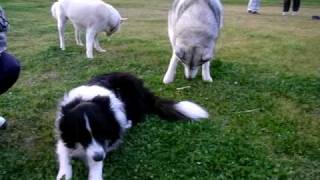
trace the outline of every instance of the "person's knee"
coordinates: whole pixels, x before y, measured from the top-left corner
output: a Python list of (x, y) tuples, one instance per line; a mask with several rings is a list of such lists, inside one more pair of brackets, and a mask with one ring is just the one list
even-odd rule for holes
[(20, 73), (20, 71), (21, 67), (20, 64), (16, 59), (14, 63), (13, 61), (11, 65), (9, 68), (10, 74), (17, 79)]
[(5, 61), (5, 74), (6, 74), (14, 79), (19, 77), (17, 76), (19, 76), (21, 67), (19, 62), (15, 57), (8, 53), (4, 52), (2, 54), (2, 60)]
[(0, 60), (2, 61), (0, 75), (0, 94), (1, 94), (7, 91), (17, 80), (19, 76), (20, 72), (20, 64), (18, 60), (13, 56), (5, 52), (4, 51), (1, 55), (1, 59)]

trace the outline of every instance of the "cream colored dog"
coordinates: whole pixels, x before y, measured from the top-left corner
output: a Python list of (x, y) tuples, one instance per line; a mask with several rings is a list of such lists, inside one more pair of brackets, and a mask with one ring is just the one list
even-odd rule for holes
[(126, 18), (122, 18), (117, 10), (111, 5), (107, 4), (100, 0), (59, 0), (52, 5), (51, 10), (52, 16), (56, 18), (59, 34), (60, 48), (65, 51), (64, 34), (65, 25), (68, 19), (72, 22), (75, 32), (75, 38), (77, 45), (83, 46), (81, 39), (81, 31), (85, 31), (86, 35), (86, 52), (87, 58), (92, 59), (93, 57), (93, 47), (99, 52), (105, 52), (105, 50), (101, 48), (97, 36), (99, 32), (105, 32), (109, 36), (111, 35), (120, 29), (120, 25), (122, 21), (126, 20)]

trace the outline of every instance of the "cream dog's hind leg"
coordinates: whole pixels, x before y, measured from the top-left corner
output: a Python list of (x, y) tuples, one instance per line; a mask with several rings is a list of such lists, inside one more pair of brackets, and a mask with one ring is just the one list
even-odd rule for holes
[(65, 26), (65, 25), (67, 21), (67, 17), (65, 16), (63, 11), (60, 8), (56, 10), (57, 12), (57, 23), (59, 35), (60, 44), (60, 48), (63, 50), (65, 50), (64, 34)]

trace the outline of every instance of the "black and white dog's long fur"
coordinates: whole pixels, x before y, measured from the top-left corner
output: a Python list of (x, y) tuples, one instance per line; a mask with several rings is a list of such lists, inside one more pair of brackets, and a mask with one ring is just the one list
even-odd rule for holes
[(59, 172), (56, 179), (61, 179), (64, 175), (66, 179), (72, 178), (72, 169), (70, 161), (72, 157), (79, 157), (85, 161), (89, 168), (89, 179), (94, 180), (98, 180), (102, 179), (103, 161), (109, 151), (115, 149), (121, 140), (121, 138), (126, 130), (144, 119), (145, 115), (150, 114), (156, 114), (165, 119), (172, 120), (198, 120), (204, 118), (208, 118), (208, 113), (198, 105), (188, 101), (177, 102), (163, 99), (155, 95), (143, 86), (143, 82), (130, 74), (124, 73), (112, 73), (95, 77), (86, 84), (73, 89), (64, 96), (59, 105), (57, 114), (56, 125), (58, 136), (57, 151), (59, 162)]

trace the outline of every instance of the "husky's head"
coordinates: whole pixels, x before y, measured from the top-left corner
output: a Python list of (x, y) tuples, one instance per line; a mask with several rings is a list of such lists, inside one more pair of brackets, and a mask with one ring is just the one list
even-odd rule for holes
[(194, 77), (197, 71), (198, 67), (206, 63), (212, 59), (214, 55), (213, 52), (215, 44), (215, 41), (216, 37), (215, 37), (209, 33), (202, 31), (185, 31), (178, 35), (176, 39), (175, 40), (175, 53), (176, 55), (184, 65), (186, 69), (185, 77), (189, 79)]

